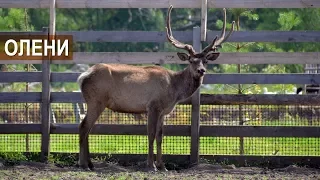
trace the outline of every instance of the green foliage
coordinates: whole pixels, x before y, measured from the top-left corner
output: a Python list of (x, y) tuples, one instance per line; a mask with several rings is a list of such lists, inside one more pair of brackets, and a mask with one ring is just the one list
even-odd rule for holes
[(287, 12), (279, 13), (278, 23), (281, 25), (280, 30), (286, 31), (290, 30), (294, 27), (299, 25), (301, 23), (301, 19), (295, 12), (291, 11), (289, 12)]
[(0, 155), (0, 159), (4, 160), (4, 164), (7, 165), (15, 165), (19, 163), (21, 161), (26, 161), (27, 159), (27, 157), (21, 152), (1, 152)]

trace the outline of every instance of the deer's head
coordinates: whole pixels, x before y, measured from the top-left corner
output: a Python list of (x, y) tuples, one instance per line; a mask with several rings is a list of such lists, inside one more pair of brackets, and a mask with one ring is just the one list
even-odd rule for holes
[(226, 37), (225, 38), (226, 20), (226, 11), (225, 7), (223, 10), (224, 12), (224, 16), (223, 27), (222, 32), (220, 37), (218, 40), (218, 36), (215, 37), (211, 43), (200, 52), (198, 53), (195, 51), (192, 45), (182, 43), (175, 39), (172, 35), (171, 27), (170, 22), (170, 16), (173, 6), (171, 5), (168, 10), (166, 21), (167, 26), (166, 29), (167, 34), (167, 38), (171, 44), (175, 46), (177, 48), (186, 50), (189, 53), (184, 53), (178, 52), (177, 54), (180, 60), (185, 61), (189, 61), (190, 65), (190, 68), (192, 72), (195, 77), (201, 77), (205, 74), (208, 61), (213, 61), (217, 59), (221, 53), (217, 52), (218, 48), (222, 48), (221, 44), (227, 40), (230, 36), (234, 30), (234, 20), (232, 23), (232, 27), (230, 31)]

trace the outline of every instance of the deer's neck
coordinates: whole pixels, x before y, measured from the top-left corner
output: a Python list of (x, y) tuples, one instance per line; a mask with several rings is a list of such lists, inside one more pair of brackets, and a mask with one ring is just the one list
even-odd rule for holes
[(192, 73), (191, 72), (189, 65), (187, 68), (182, 71), (178, 72), (175, 73), (173, 77), (173, 81), (176, 97), (177, 95), (177, 100), (180, 101), (185, 99), (193, 95), (194, 92), (201, 86), (203, 79), (203, 77), (194, 77)]

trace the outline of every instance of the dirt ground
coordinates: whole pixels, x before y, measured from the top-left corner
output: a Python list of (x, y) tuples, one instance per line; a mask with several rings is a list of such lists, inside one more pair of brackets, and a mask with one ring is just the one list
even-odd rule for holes
[(207, 164), (201, 164), (192, 168), (180, 170), (179, 171), (171, 170), (167, 172), (154, 172), (156, 173), (142, 171), (140, 167), (126, 167), (118, 165), (114, 163), (95, 163), (96, 171), (90, 172), (81, 170), (76, 167), (58, 167), (52, 164), (32, 163), (29, 162), (25, 163), (20, 163), (19, 165), (11, 166), (7, 166), (1, 165), (0, 170), (0, 180), (18, 180), (22, 179), (29, 180), (80, 180), (92, 179), (96, 180), (109, 179), (124, 179), (122, 180), (141, 179), (146, 180), (151, 179), (199, 179), (203, 180), (220, 179), (255, 179), (259, 180), (268, 179), (277, 179), (282, 180), (286, 179), (290, 180), (295, 179), (320, 179), (320, 169), (314, 169), (292, 166), (284, 168), (271, 170), (267, 169), (251, 167), (237, 167), (230, 165), (226, 166)]

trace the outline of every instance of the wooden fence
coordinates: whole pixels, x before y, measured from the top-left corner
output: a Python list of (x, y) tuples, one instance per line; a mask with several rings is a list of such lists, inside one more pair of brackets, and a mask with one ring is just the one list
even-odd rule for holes
[[(56, 64), (85, 64), (108, 63), (145, 64), (184, 64), (178, 58), (175, 52), (74, 52), (74, 60), (70, 61), (48, 60), (1, 60), (1, 64), (42, 64), (42, 72), (0, 72), (0, 83), (7, 82), (42, 82), (42, 92), (0, 92), (0, 103), (18, 103), (22, 102), (41, 103), (41, 124), (0, 124), (0, 134), (20, 134), (33, 133), (42, 134), (41, 149), (42, 160), (46, 161), (50, 151), (50, 134), (78, 134), (78, 124), (58, 124), (50, 123), (50, 115), (51, 103), (84, 103), (80, 92), (50, 92), (50, 82), (75, 82), (80, 73), (66, 73), (50, 72), (49, 63)], [(320, 2), (313, 0), (294, 0), (290, 1), (284, 0), (270, 0), (266, 2), (259, 0), (201, 0), (178, 0), (164, 1), (160, 0), (154, 3), (144, 0), (135, 0), (103, 1), (93, 0), (89, 1), (77, 0), (72, 1), (62, 0), (43, 0), (7, 1), (0, 1), (0, 8), (50, 8), (50, 21), (49, 28), (44, 28), (43, 32), (0, 32), (0, 35), (9, 34), (27, 34), (31, 35), (38, 34), (54, 35), (65, 34), (73, 35), (75, 42), (167, 42), (165, 32), (125, 31), (77, 31), (55, 32), (55, 8), (168, 8), (171, 3), (176, 8), (202, 8), (202, 18), (201, 27), (194, 27), (192, 31), (173, 31), (175, 38), (184, 42), (192, 42), (196, 50), (201, 50), (201, 41), (210, 42), (216, 35), (220, 35), (220, 31), (206, 31), (206, 12), (207, 8), (308, 8), (320, 7)], [(200, 110), (200, 105), (242, 105), (320, 105), (320, 96), (316, 95), (232, 95), (224, 94), (220, 95), (202, 94), (198, 92), (193, 96), (180, 104), (192, 104), (192, 125), (167, 125), (164, 129), (165, 136), (191, 136), (191, 150), (190, 159), (191, 163), (199, 163), (199, 137), (288, 137), (320, 137), (320, 127), (288, 126), (199, 126)], [(280, 53), (270, 52), (251, 52), (247, 53), (222, 53), (215, 64), (319, 64), (320, 56), (319, 52), (302, 52), (290, 53), (284, 52)], [(320, 74), (218, 74), (207, 74), (204, 79), (204, 84), (320, 84)], [(320, 31), (240, 31), (234, 32), (227, 42), (320, 42)], [(146, 135), (147, 130), (145, 125), (114, 125), (96, 124), (92, 130), (92, 134), (116, 135)]]

